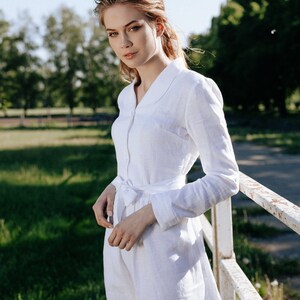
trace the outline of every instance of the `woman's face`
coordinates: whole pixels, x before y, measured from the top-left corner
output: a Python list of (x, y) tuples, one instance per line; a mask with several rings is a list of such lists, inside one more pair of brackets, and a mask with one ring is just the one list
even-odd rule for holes
[(104, 11), (103, 19), (105, 27), (107, 31), (110, 45), (118, 58), (131, 68), (138, 68), (145, 65), (158, 54), (161, 48), (161, 42), (154, 23), (150, 22), (147, 17), (129, 4), (115, 4)]

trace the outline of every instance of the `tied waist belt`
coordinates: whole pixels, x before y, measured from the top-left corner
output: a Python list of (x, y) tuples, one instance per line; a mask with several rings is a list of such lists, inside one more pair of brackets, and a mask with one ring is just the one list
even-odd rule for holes
[(140, 186), (134, 186), (130, 180), (125, 180), (119, 176), (113, 181), (113, 184), (116, 188), (116, 192), (114, 204), (114, 213), (113, 217), (114, 221), (114, 225), (118, 224), (121, 220), (126, 210), (128, 216), (149, 203), (150, 195), (156, 193), (180, 188), (185, 185), (186, 177), (185, 175), (181, 175), (176, 177), (166, 180), (152, 184)]

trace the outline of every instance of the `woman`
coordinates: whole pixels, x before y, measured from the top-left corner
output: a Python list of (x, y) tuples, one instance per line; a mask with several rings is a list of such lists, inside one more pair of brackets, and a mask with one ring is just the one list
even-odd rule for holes
[[(182, 50), (176, 34), (169, 24), (165, 15), (163, 0), (105, 0), (97, 2), (96, 10), (107, 33), (111, 47), (120, 60), (122, 74), (132, 81), (119, 95), (118, 102), (120, 113), (112, 128), (112, 135), (115, 146), (118, 166), (118, 175), (99, 197), (93, 207), (98, 224), (106, 228), (104, 251), (104, 274), (107, 299), (172, 300), (182, 299), (213, 300), (220, 299), (204, 248), (202, 232), (199, 216), (212, 206), (236, 193), (238, 189), (238, 171), (222, 108), (222, 96), (216, 84), (210, 79), (187, 69)], [(199, 155), (206, 175), (192, 183), (185, 184), (186, 175)]]

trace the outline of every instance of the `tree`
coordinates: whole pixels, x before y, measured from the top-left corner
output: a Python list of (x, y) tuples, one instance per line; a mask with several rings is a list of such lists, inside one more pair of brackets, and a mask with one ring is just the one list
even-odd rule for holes
[(44, 45), (49, 53), (49, 58), (47, 62), (48, 69), (53, 71), (52, 72), (45, 82), (45, 86), (51, 84), (51, 89), (56, 91), (56, 95), (60, 97), (64, 103), (68, 105), (71, 115), (79, 99), (78, 96), (78, 88), (80, 69), (80, 61), (82, 58), (84, 38), (84, 23), (78, 15), (72, 10), (66, 7), (62, 7), (58, 12), (57, 16), (51, 15), (46, 19), (46, 33), (44, 37)]
[[(280, 0), (276, 1), (266, 0), (248, 1), (244, 0), (229, 1), (221, 10), (220, 16), (212, 20), (212, 28), (208, 34), (198, 36), (190, 42), (192, 47), (201, 47), (215, 53), (215, 59), (209, 58), (207, 68), (203, 70), (206, 74), (213, 77), (218, 81), (227, 102), (231, 106), (245, 110), (256, 110), (260, 104), (264, 104), (265, 108), (270, 110), (276, 107), (282, 116), (286, 113), (285, 99), (299, 86), (299, 39), (295, 38), (300, 35), (298, 15), (299, 5), (296, 0)], [(205, 58), (200, 58), (200, 61), (206, 63)]]
[(300, 4), (298, 0), (283, 0), (279, 1), (269, 1), (269, 5), (264, 18), (265, 26), (268, 26), (271, 33), (271, 39), (266, 56), (271, 57), (272, 61), (270, 62), (271, 70), (268, 75), (272, 81), (273, 88), (270, 94), (279, 110), (282, 115), (286, 114), (286, 100), (300, 85), (300, 60), (299, 56), (300, 50), (300, 43), (299, 39), (300, 33), (300, 22), (299, 18)]
[(105, 30), (97, 24), (96, 18), (90, 14), (90, 18), (86, 21), (83, 20), (69, 8), (63, 7), (58, 10), (56, 14), (50, 15), (45, 19), (45, 34), (43, 38), (43, 44), (49, 54), (43, 59), (37, 55), (38, 46), (37, 39), (39, 33), (37, 28), (27, 13), (23, 13), (18, 20), (19, 26), (13, 30), (0, 11), (0, 109), (4, 111), (6, 107), (23, 108), (25, 116), (28, 109), (41, 104), (45, 107), (68, 105), (71, 115), (74, 107), (81, 103), (92, 108), (95, 113), (98, 106), (116, 105), (117, 96), (123, 85), (119, 77), (118, 62), (110, 48)]
[(81, 93), (81, 99), (84, 104), (92, 108), (95, 114), (97, 107), (116, 104), (117, 96), (119, 93), (122, 86), (119, 75), (117, 61), (109, 45), (106, 32), (103, 27), (96, 23), (95, 17), (91, 13), (87, 25), (87, 32), (83, 52), (82, 62)]
[(25, 116), (29, 107), (34, 107), (39, 96), (40, 85), (41, 77), (39, 73), (39, 59), (35, 53), (37, 46), (34, 41), (33, 36), (35, 32), (36, 28), (28, 14), (25, 13), (19, 17), (21, 25), (18, 29), (18, 31), (2, 38), (1, 49), (2, 65), (1, 63), (2, 83), (1, 93), (6, 96), (4, 96), (5, 101), (10, 102), (13, 107), (24, 109), (24, 114)]
[(5, 58), (7, 55), (8, 50), (7, 47), (7, 42), (8, 36), (7, 36), (10, 26), (9, 22), (5, 20), (4, 16), (2, 11), (0, 9), (0, 111), (1, 109), (6, 117), (6, 110), (9, 105), (9, 102), (5, 90), (6, 92), (5, 85), (5, 75), (6, 63)]

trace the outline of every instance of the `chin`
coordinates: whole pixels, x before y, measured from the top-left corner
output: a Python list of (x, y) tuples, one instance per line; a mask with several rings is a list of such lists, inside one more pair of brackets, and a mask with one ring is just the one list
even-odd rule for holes
[(127, 66), (132, 69), (135, 69), (139, 67), (140, 66), (142, 65), (136, 61), (132, 60), (128, 61), (129, 60), (122, 60), (123, 63)]
[(136, 68), (137, 66), (137, 64), (131, 61), (126, 60), (122, 60), (123, 63), (130, 68)]

